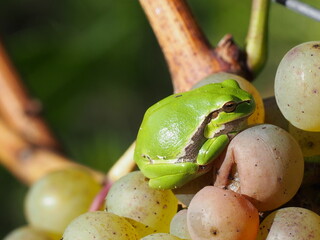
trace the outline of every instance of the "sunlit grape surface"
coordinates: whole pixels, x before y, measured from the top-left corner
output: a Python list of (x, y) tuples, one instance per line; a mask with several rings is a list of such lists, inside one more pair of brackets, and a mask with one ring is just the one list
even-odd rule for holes
[(41, 230), (35, 228), (30, 226), (23, 226), (21, 227), (20, 227), (7, 234), (3, 240), (58, 240), (60, 239), (60, 235), (54, 234)]
[(102, 211), (97, 211), (95, 212), (88, 212), (79, 216), (70, 223), (66, 229), (63, 235), (63, 240), (138, 240), (138, 236), (133, 227), (125, 219), (114, 214)]
[(27, 220), (30, 224), (38, 228), (62, 234), (65, 228), (71, 220), (88, 210), (93, 199), (100, 189), (100, 184), (96, 182), (94, 178), (84, 169), (73, 168), (54, 172), (51, 173), (41, 179), (32, 186), (27, 194), (25, 202), (25, 212)]
[(276, 73), (275, 82), (275, 95), (279, 108), (287, 120), (296, 127), (303, 130), (320, 132), (320, 63), (320, 41), (313, 41), (311, 42), (306, 42), (294, 47), (284, 56), (279, 65)]
[(316, 240), (320, 239), (320, 216), (313, 212), (307, 209), (295, 207), (290, 207), (277, 210), (268, 215), (260, 225), (258, 236), (257, 240), (279, 240), (277, 239), (286, 240), (300, 240), (304, 239), (309, 240)]
[(106, 210), (108, 211), (124, 217), (131, 218), (148, 226), (154, 229), (158, 232), (169, 232), (169, 226), (171, 220), (177, 211), (178, 202), (171, 190), (159, 190), (150, 188), (148, 184), (148, 179), (146, 179), (140, 171), (134, 171), (123, 177), (114, 183), (109, 192), (106, 199)]

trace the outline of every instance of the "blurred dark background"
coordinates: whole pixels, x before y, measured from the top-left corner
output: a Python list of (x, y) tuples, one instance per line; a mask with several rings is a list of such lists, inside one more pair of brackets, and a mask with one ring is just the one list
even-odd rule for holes
[[(172, 92), (172, 88), (167, 67), (160, 49), (138, 1), (126, 0), (113, 1), (109, 0), (67, 0), (63, 1), (45, 0), (0, 0), (0, 37), (17, 70), (32, 95), (40, 100), (44, 106), (44, 116), (65, 149), (68, 156), (87, 165), (105, 172), (127, 148), (134, 139), (145, 109), (149, 106)], [(280, 5), (272, 4), (270, 16), (269, 55), (267, 65), (254, 83), (265, 98), (273, 94), (273, 81), (277, 65), (285, 53), (294, 46), (302, 42), (320, 39), (319, 23), (286, 9)], [(244, 44), (250, 12), (251, 0), (218, 0), (214, 1), (200, 0), (190, 0), (189, 3), (198, 21), (211, 42), (215, 44), (227, 33), (232, 33), (240, 47)], [(27, 187), (20, 183), (4, 168), (0, 166), (0, 205), (2, 209), (0, 216), (0, 239), (11, 230), (24, 224), (23, 202)], [(304, 1), (320, 8), (320, 1)]]

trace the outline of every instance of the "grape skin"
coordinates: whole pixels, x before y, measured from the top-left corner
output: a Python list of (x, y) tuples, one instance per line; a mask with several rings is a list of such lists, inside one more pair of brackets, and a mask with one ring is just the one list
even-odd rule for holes
[(85, 170), (81, 168), (71, 168), (50, 173), (32, 185), (27, 193), (25, 201), (25, 212), (27, 220), (32, 226), (48, 231), (62, 234), (65, 228), (74, 218), (87, 211), (94, 197), (99, 191), (101, 187), (89, 173)]
[(182, 239), (191, 239), (188, 229), (187, 222), (187, 209), (182, 209), (174, 216), (170, 224), (170, 234), (171, 234), (178, 237)]
[(211, 186), (207, 186), (198, 192), (192, 200), (188, 209), (187, 220), (189, 232), (192, 240), (205, 240), (209, 239), (222, 240), (254, 240), (257, 234), (259, 223), (259, 218), (257, 209), (243, 196), (230, 190), (227, 190)]
[(106, 198), (106, 210), (120, 216), (130, 218), (142, 223), (149, 227), (154, 229), (158, 232), (168, 233), (170, 222), (173, 217), (177, 212), (178, 202), (171, 190), (161, 190), (149, 188), (148, 181), (140, 171), (136, 171), (128, 174), (117, 181), (113, 184)]
[(177, 237), (167, 233), (154, 233), (156, 234), (152, 234), (145, 237), (140, 240), (181, 240), (181, 239)]
[(286, 240), (299, 240), (303, 239), (314, 240), (320, 240), (320, 216), (313, 212), (307, 209), (295, 207), (289, 207), (274, 211), (266, 217), (260, 225), (257, 240), (279, 240), (277, 239)]
[(35, 228), (30, 226), (23, 226), (14, 230), (7, 235), (4, 239), (5, 240), (59, 240), (60, 238), (58, 235), (52, 234), (49, 233)]
[(158, 231), (146, 225), (131, 218), (125, 218), (133, 227), (137, 233), (140, 239), (146, 236), (157, 232)]
[(138, 236), (136, 232), (129, 222), (128, 222), (123, 218), (116, 215), (115, 214), (102, 211), (98, 211), (94, 212), (88, 212), (81, 215), (74, 219), (67, 227), (63, 235), (62, 240), (137, 240)]
[(278, 106), (285, 117), (291, 124), (302, 130), (320, 132), (320, 66), (319, 62), (320, 54), (320, 42), (305, 42), (293, 48), (284, 56), (279, 65), (276, 73), (275, 82), (275, 95)]

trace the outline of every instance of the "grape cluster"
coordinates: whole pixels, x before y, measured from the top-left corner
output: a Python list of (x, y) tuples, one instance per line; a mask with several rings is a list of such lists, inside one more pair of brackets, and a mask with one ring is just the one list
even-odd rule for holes
[(180, 188), (169, 190), (152, 189), (148, 185), (148, 179), (139, 171), (132, 172), (121, 178), (113, 184), (105, 200), (104, 206), (98, 211), (88, 212), (89, 205), (101, 187), (84, 169), (66, 169), (49, 174), (31, 187), (26, 197), (25, 212), (29, 225), (17, 229), (8, 235), (5, 240), (31, 239), (36, 240), (103, 240), (107, 239), (176, 240), (182, 239), (203, 240), (213, 239), (218, 240), (277, 240), (320, 239), (320, 198), (319, 183), (320, 143), (320, 42), (308, 42), (295, 47), (286, 54), (280, 64), (275, 78), (275, 97), (263, 100), (256, 89), (243, 78), (227, 73), (215, 74), (203, 80), (196, 87), (212, 82), (219, 82), (231, 78), (237, 80), (242, 88), (252, 94), (256, 101), (257, 109), (249, 120), (250, 126), (235, 136), (221, 156), (214, 162), (212, 170)]

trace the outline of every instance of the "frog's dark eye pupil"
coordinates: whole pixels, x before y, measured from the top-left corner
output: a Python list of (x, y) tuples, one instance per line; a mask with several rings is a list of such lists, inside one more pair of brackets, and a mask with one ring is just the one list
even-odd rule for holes
[(236, 102), (232, 101), (225, 103), (222, 108), (224, 112), (228, 112), (226, 113), (232, 112), (236, 109), (237, 105)]

